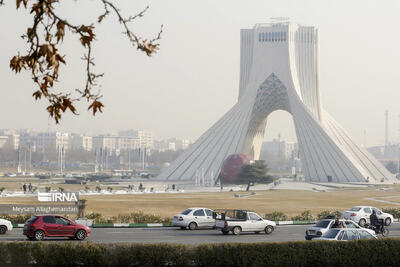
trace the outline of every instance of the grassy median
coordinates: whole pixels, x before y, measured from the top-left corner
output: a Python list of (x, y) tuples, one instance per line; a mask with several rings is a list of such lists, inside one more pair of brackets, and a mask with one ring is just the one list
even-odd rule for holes
[[(154, 214), (164, 217), (169, 217), (189, 207), (227, 208), (246, 209), (250, 209), (255, 211), (262, 215), (276, 211), (280, 211), (291, 217), (299, 214), (303, 211), (308, 210), (315, 216), (320, 212), (324, 210), (337, 210), (342, 211), (357, 205), (369, 205), (376, 206), (380, 208), (400, 208), (400, 202), (397, 202), (400, 190), (398, 186), (389, 191), (383, 191), (376, 188), (368, 188), (335, 190), (328, 192), (317, 192), (294, 190), (262, 191), (257, 191), (255, 195), (248, 197), (235, 197), (235, 195), (245, 194), (241, 192), (203, 193), (170, 193), (148, 194), (122, 195), (106, 195), (86, 196), (80, 197), (88, 200), (87, 204), (86, 213), (95, 212), (107, 217), (129, 214), (135, 211), (142, 211), (148, 214)], [(16, 204), (31, 204), (38, 203), (36, 198), (20, 197), (2, 197), (0, 201), (3, 204), (11, 203)], [(393, 204), (373, 201), (367, 198), (374, 198), (384, 200), (393, 201)]]

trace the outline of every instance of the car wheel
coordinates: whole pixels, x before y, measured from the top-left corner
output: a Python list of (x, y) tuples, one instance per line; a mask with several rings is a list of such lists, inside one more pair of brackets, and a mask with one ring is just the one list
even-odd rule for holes
[(364, 227), (366, 223), (366, 220), (362, 218), (362, 219), (359, 220), (359, 225), (362, 227)]
[(75, 238), (78, 240), (84, 240), (86, 237), (87, 236), (86, 231), (85, 231), (81, 229), (82, 230), (78, 230), (75, 235)]
[(186, 227), (180, 227), (181, 230), (186, 230)]
[(229, 231), (222, 230), (224, 231), (221, 232), (225, 235), (229, 234)]
[(191, 222), (188, 227), (189, 227), (190, 230), (196, 230), (197, 228), (197, 224), (195, 222)]
[(7, 230), (7, 227), (2, 225), (0, 227), (0, 234), (5, 234)]
[(274, 231), (274, 227), (270, 225), (265, 228), (265, 232), (266, 234), (270, 234)]
[(35, 240), (40, 241), (44, 239), (45, 235), (44, 231), (40, 230), (39, 230), (35, 232), (34, 237)]
[(232, 229), (232, 234), (235, 235), (239, 235), (241, 232), (242, 231), (240, 227), (237, 226)]
[(385, 225), (388, 226), (391, 224), (391, 217), (390, 219), (389, 217), (385, 219)]

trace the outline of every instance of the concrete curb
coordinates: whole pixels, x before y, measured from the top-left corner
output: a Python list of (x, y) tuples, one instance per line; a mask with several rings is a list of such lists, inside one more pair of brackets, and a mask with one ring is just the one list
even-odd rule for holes
[[(92, 228), (145, 228), (164, 227), (173, 227), (172, 224), (168, 223), (140, 223), (136, 224), (122, 223), (113, 223), (109, 224), (93, 224), (89, 226)], [(310, 221), (276, 221), (275, 223), (278, 225), (300, 225), (313, 224), (316, 222)], [(14, 229), (15, 228), (23, 228), (25, 224), (13, 224)]]
[[(140, 223), (136, 224), (122, 223), (112, 223), (110, 224), (94, 224), (89, 226), (92, 228), (145, 228), (164, 227), (174, 227), (169, 223)], [(315, 221), (275, 221), (276, 225), (303, 225), (314, 224), (317, 222)], [(15, 228), (23, 228), (25, 224), (13, 224), (14, 229)], [(400, 219), (394, 219), (393, 223), (394, 222), (399, 222), (400, 220)]]

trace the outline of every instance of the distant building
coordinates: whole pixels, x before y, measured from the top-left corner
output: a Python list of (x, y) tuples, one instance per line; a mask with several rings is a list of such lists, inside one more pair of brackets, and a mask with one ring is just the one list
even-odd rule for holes
[(94, 136), (92, 139), (92, 148), (95, 149), (101, 149), (110, 151), (114, 151), (117, 149), (118, 137), (116, 136)]
[(126, 136), (119, 136), (118, 139), (118, 144), (117, 146), (119, 150), (132, 150), (139, 149), (140, 147), (140, 138), (136, 137)]
[(190, 144), (190, 141), (187, 139), (169, 138), (170, 139), (160, 140), (154, 141), (154, 149), (159, 151), (172, 150), (172, 151), (179, 150), (184, 150), (188, 148)]
[[(153, 131), (141, 130), (127, 130), (125, 131), (120, 131), (118, 134), (118, 136), (123, 137), (134, 137), (139, 139), (139, 146), (142, 148), (146, 148), (153, 149), (154, 147)], [(131, 142), (136, 142), (134, 141), (133, 141)]]
[(71, 135), (70, 148), (73, 149), (82, 149), (86, 151), (91, 151), (93, 148), (93, 137), (79, 134), (73, 134)]
[(297, 143), (293, 142), (284, 141), (279, 139), (272, 139), (274, 140), (270, 141), (263, 142), (261, 152), (261, 157), (265, 159), (278, 160), (287, 160), (293, 158), (293, 154), (297, 149)]
[(9, 134), (11, 135), (6, 135), (8, 139), (6, 144), (4, 144), (14, 149), (15, 150), (17, 150), (19, 148), (20, 142), (20, 135), (18, 134)]
[(68, 133), (56, 132), (54, 133), (38, 133), (36, 143), (36, 148), (38, 152), (44, 152), (50, 150), (58, 150), (62, 148), (65, 150), (68, 150), (69, 146), (70, 135)]
[(26, 149), (30, 148), (32, 152), (36, 152), (37, 150), (37, 146), (38, 138), (37, 134), (33, 133), (26, 133), (20, 135), (19, 147), (22, 148)]
[(8, 136), (0, 136), (0, 148), (6, 147), (4, 146), (6, 145), (8, 140)]
[[(294, 165), (294, 160), (297, 156), (298, 147), (296, 142), (292, 142), (284, 141), (277, 138), (270, 141), (263, 142), (260, 155), (260, 159), (266, 160), (268, 166), (274, 170), (290, 170)], [(297, 166), (296, 170), (300, 169), (300, 163), (297, 163)]]
[(176, 143), (174, 142), (169, 142), (168, 145), (168, 150), (175, 151), (176, 149)]

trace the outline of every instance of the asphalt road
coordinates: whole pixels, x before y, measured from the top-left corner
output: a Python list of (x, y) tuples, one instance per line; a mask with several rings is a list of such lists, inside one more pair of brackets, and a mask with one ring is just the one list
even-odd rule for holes
[[(288, 241), (305, 240), (305, 230), (312, 225), (290, 225), (286, 226), (277, 226), (275, 230), (270, 236), (263, 233), (258, 234), (250, 233), (243, 233), (239, 236), (227, 235), (222, 235), (221, 231), (213, 230), (197, 230), (193, 231), (187, 230), (181, 230), (178, 228), (97, 228), (93, 229), (90, 237), (85, 240), (97, 243), (170, 243), (191, 244), (195, 245), (209, 243), (218, 243), (241, 242), (247, 243), (258, 242), (277, 242)], [(22, 234), (22, 229), (17, 228), (12, 231), (0, 236), (0, 241), (26, 241), (27, 239)], [(389, 227), (390, 233), (389, 237), (400, 237), (400, 223), (394, 223)], [(56, 242), (60, 241), (71, 242), (80, 242), (72, 239), (72, 241), (67, 238), (46, 238), (47, 242)]]

